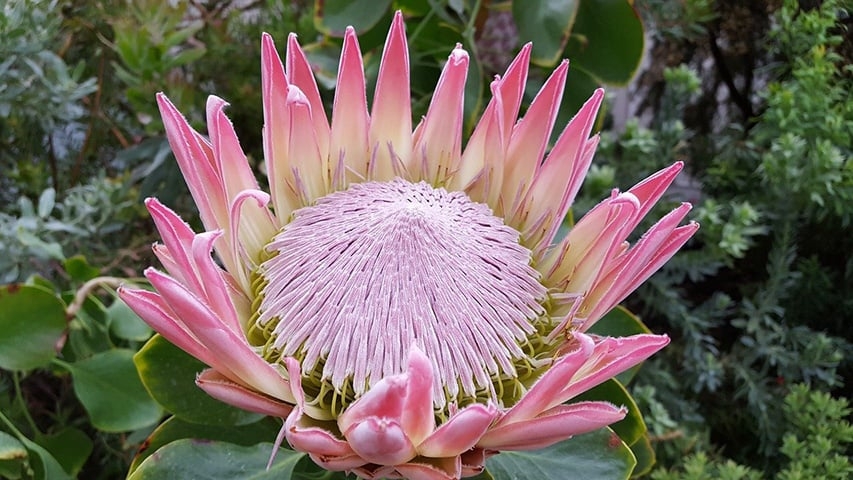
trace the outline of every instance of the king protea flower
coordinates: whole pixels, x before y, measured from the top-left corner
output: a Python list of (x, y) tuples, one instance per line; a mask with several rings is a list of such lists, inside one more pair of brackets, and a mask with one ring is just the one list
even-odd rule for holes
[(482, 472), (485, 457), (503, 450), (537, 449), (623, 419), (626, 407), (598, 401), (571, 402), (577, 395), (646, 359), (668, 343), (668, 337), (648, 334), (613, 339), (584, 333), (675, 253), (699, 227), (695, 223), (679, 226), (691, 206), (683, 204), (661, 219), (631, 247), (626, 240), (683, 166), (667, 167), (624, 193), (616, 191), (582, 218), (561, 241), (554, 239), (589, 167), (599, 136), (589, 136), (604, 92), (595, 91), (546, 155), (568, 68), (565, 61), (549, 77), (522, 119), (517, 120), (527, 75), (530, 45), (523, 47), (506, 72), (491, 83), (492, 99), (463, 150), (463, 89), (470, 57), (460, 46), (453, 49), (439, 79), (426, 116), (412, 131), (407, 46), (402, 15), (396, 14), (383, 53), (372, 109), (368, 113), (362, 57), (354, 30), (345, 33), (331, 123), (327, 119), (311, 68), (294, 35), (289, 36), (284, 65), (269, 35), (262, 38), (263, 138), (270, 193), (260, 190), (219, 98), (210, 97), (207, 106), (208, 139), (194, 130), (163, 94), (157, 96), (167, 134), (206, 230), (197, 234), (171, 210), (152, 197), (145, 202), (164, 241), (153, 249), (168, 273), (150, 267), (144, 273), (157, 292), (122, 287), (119, 295), (162, 336), (210, 366), (197, 376), (197, 384), (211, 396), (246, 410), (283, 418), (282, 439), (326, 469), (352, 472), (364, 478), (456, 479)]

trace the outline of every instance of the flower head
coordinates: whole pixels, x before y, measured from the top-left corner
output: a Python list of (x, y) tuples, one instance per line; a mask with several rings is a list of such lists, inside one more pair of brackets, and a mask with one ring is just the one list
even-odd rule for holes
[(524, 46), (505, 74), (490, 84), (493, 97), (464, 149), (461, 141), (463, 94), (469, 56), (458, 46), (450, 54), (425, 117), (412, 131), (407, 48), (402, 15), (396, 14), (385, 46), (372, 108), (368, 113), (361, 53), (353, 30), (346, 31), (331, 122), (327, 120), (310, 66), (294, 35), (288, 39), (286, 60), (282, 63), (269, 36), (262, 37), (265, 157), (270, 193), (260, 190), (219, 98), (211, 97), (207, 106), (208, 139), (193, 130), (164, 95), (157, 96), (170, 141), (207, 231), (198, 234), (155, 198), (145, 201), (164, 242), (153, 249), (168, 273), (150, 267), (145, 273), (157, 292), (121, 288), (121, 297), (159, 333), (211, 367), (198, 375), (197, 384), (212, 396), (245, 409), (285, 419), (282, 432), (290, 445), (327, 469), (351, 471), (362, 477), (459, 478), (481, 472), (485, 457), (498, 451), (539, 448), (620, 420), (627, 410), (605, 402), (571, 402), (577, 395), (644, 360), (669, 342), (666, 336), (599, 337), (584, 332), (678, 251), (698, 225), (679, 225), (691, 207), (685, 203), (661, 219), (631, 247), (626, 240), (681, 169), (680, 163), (665, 169), (623, 193), (616, 191), (581, 219), (561, 241), (554, 239), (589, 166), (599, 138), (590, 134), (604, 92), (596, 91), (545, 155), (569, 65), (563, 62), (548, 79), (522, 119), (517, 120), (527, 74), (530, 46)]

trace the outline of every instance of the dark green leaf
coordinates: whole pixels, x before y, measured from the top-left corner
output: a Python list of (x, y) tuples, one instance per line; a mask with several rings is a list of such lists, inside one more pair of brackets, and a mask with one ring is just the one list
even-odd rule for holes
[(649, 329), (642, 323), (638, 317), (622, 306), (617, 306), (605, 315), (589, 329), (589, 332), (600, 335), (618, 337), (651, 333)]
[(249, 446), (265, 442), (269, 442), (275, 439), (281, 427), (281, 422), (270, 417), (266, 417), (260, 421), (250, 424), (238, 426), (214, 426), (186, 422), (176, 417), (171, 417), (165, 421), (154, 430), (137, 453), (131, 464), (129, 472), (131, 473), (147, 458), (161, 447), (177, 440), (189, 438), (195, 439), (225, 441), (238, 445)]
[(162, 479), (169, 478), (188, 480), (229, 480), (238, 479), (245, 480), (286, 479), (290, 478), (297, 464), (306, 454), (286, 449), (279, 449), (276, 453), (275, 459), (268, 469), (266, 467), (273, 449), (273, 443), (263, 443), (251, 446), (242, 446), (224, 442), (188, 439), (183, 439), (171, 443), (161, 448), (141, 463), (137, 469), (129, 476), (128, 480)]
[(580, 67), (601, 83), (612, 85), (625, 85), (630, 81), (639, 66), (644, 50), (644, 30), (639, 16), (628, 0), (581, 0), (573, 28), (571, 37), (564, 54), (575, 66)]
[(118, 338), (135, 341), (144, 341), (151, 337), (152, 330), (147, 324), (120, 299), (117, 297), (107, 310), (108, 319), (110, 332)]
[(75, 393), (89, 414), (92, 424), (100, 430), (111, 432), (119, 432), (137, 429), (156, 423), (161, 415), (160, 408), (148, 394), (142, 384), (133, 362), (133, 350), (115, 349), (92, 356), (85, 360), (71, 364), (65, 363), (61, 364), (72, 373)]
[(53, 455), (66, 472), (76, 476), (82, 468), (93, 449), (93, 444), (90, 438), (82, 431), (73, 427), (69, 427), (55, 434), (47, 435), (37, 439), (38, 443)]
[(630, 450), (615, 433), (608, 429), (603, 429), (573, 438), (543, 449), (532, 451), (511, 451), (503, 452), (487, 460), (486, 465), (488, 471), (495, 480), (532, 480), (555, 479), (616, 480), (629, 478), (636, 462)]
[(626, 444), (632, 445), (646, 433), (647, 428), (643, 420), (642, 415), (633, 399), (624, 387), (616, 379), (611, 379), (603, 383), (572, 399), (572, 402), (583, 401), (606, 401), (616, 405), (624, 406), (628, 408), (628, 413), (624, 419), (609, 426), (613, 431), (617, 433)]
[(153, 398), (166, 409), (180, 418), (189, 422), (213, 425), (232, 425), (250, 423), (258, 420), (260, 415), (241, 410), (214, 399), (195, 385), (196, 375), (207, 367), (203, 363), (189, 355), (157, 334), (148, 341), (145, 345), (133, 358), (144, 385)]
[(71, 480), (71, 478), (53, 456), (46, 449), (26, 438), (19, 439), (27, 447), (29, 461), (34, 473), (35, 480)]
[(65, 306), (53, 293), (41, 288), (14, 284), (0, 287), (0, 362), (0, 368), (11, 370), (27, 370), (45, 366), (56, 356), (56, 349), (65, 332), (66, 327)]
[(633, 474), (635, 477), (643, 475), (647, 475), (655, 464), (656, 460), (656, 455), (654, 449), (651, 444), (648, 433), (636, 441), (630, 447), (637, 460), (637, 465)]
[(315, 26), (319, 31), (332, 36), (343, 36), (347, 26), (351, 26), (359, 33), (368, 31), (379, 22), (391, 5), (391, 0), (315, 0)]
[(0, 478), (8, 478), (13, 480), (21, 477), (22, 468), (27, 458), (28, 454), (24, 445), (19, 441), (7, 433), (0, 431)]
[(543, 66), (554, 66), (560, 59), (573, 27), (578, 9), (579, 0), (514, 0), (512, 7), (513, 16), (519, 32), (519, 36), (522, 42), (532, 41), (534, 45), (531, 57), (531, 63)]

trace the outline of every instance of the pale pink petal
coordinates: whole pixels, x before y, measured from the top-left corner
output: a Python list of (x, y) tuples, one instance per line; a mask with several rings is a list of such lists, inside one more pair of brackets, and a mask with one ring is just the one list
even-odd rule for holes
[(221, 235), (220, 231), (201, 233), (194, 238), (192, 245), (193, 260), (201, 281), (203, 290), (203, 298), (223, 324), (237, 334), (242, 334), (243, 331), (234, 306), (228, 293), (228, 289), (221, 273), (221, 269), (213, 260), (211, 253), (215, 242)]
[(623, 419), (627, 413), (627, 409), (604, 402), (581, 402), (573, 404), (557, 406), (532, 419), (505, 425), (489, 431), (478, 444), (479, 447), (500, 450), (530, 450), (543, 448), (577, 435), (593, 431)]
[(532, 44), (528, 43), (523, 46), (502, 77), (498, 77), (491, 83), (490, 88), (493, 96), (467, 144), (461, 163), (454, 173), (454, 177), (458, 176), (458, 180), (452, 178), (451, 189), (463, 189), (477, 201), (487, 203), (498, 216), (504, 216), (504, 208), (500, 197), (505, 174), (505, 160), (514, 124), (518, 115), (526, 82)]
[(523, 199), (541, 163), (554, 125), (561, 101), (568, 69), (568, 61), (563, 61), (551, 75), (536, 96), (525, 115), (516, 125), (511, 136), (505, 163), (505, 175), (502, 190), (502, 197), (507, 208), (506, 219), (508, 224), (520, 230)]
[(526, 43), (521, 49), (509, 66), (501, 79), (498, 87), (501, 94), (503, 111), (501, 117), (504, 122), (502, 131), (506, 133), (505, 143), (502, 148), (508, 148), (510, 139), (509, 135), (512, 130), (517, 118), (522, 100), (527, 79), (531, 52), (532, 48), (532, 43)]
[(559, 397), (560, 393), (594, 352), (595, 346), (593, 339), (586, 335), (575, 335), (578, 344), (574, 350), (557, 359), (550, 367), (531, 387), (518, 403), (508, 410), (504, 416), (500, 418), (496, 424), (498, 427), (533, 418), (552, 407), (567, 400)]
[(683, 162), (679, 161), (653, 174), (640, 182), (627, 191), (634, 195), (640, 201), (640, 210), (635, 220), (630, 226), (628, 231), (633, 231), (640, 222), (672, 183), (678, 174), (683, 168)]
[(621, 287), (617, 291), (620, 293), (612, 299), (603, 300), (602, 305), (610, 303), (614, 306), (620, 302), (644, 282), (653, 274), (676, 253), (680, 250), (683, 245), (692, 237), (699, 228), (699, 224), (691, 221), (689, 224), (676, 228), (667, 240), (655, 254), (650, 258), (641, 271), (632, 278), (629, 283), (621, 284), (621, 282), (616, 284)]
[[(348, 183), (366, 178), (369, 160), (368, 151), (368, 127), (369, 121), (366, 99), (366, 86), (361, 53), (355, 32), (352, 27), (347, 27), (340, 59), (332, 118), (329, 157), (331, 169), (344, 168), (350, 173), (342, 172), (333, 176), (347, 179)], [(345, 185), (336, 185), (336, 189), (342, 189)]]
[[(596, 342), (595, 352), (589, 361), (576, 373), (574, 378), (569, 382), (555, 398), (554, 405), (564, 402), (578, 395), (631, 368), (645, 360), (668, 344), (670, 340), (666, 335), (639, 334), (628, 337), (606, 337)], [(575, 332), (575, 337), (579, 338), (585, 334)]]
[(323, 423), (306, 417), (305, 413), (306, 405), (300, 380), (301, 376), (299, 363), (295, 359), (287, 358), (285, 363), (290, 381), (291, 393), (295, 407), (285, 420), (284, 429), (287, 440), (291, 447), (299, 451), (309, 453), (314, 461), (319, 465), (327, 469), (337, 471), (353, 469), (367, 463), (356, 454), (347, 441), (338, 438), (328, 430), (316, 425)]
[(499, 86), (500, 80), (494, 80), (490, 87), (494, 97), (483, 114), (468, 142), (463, 153), (461, 163), (448, 185), (451, 190), (458, 190), (465, 191), (472, 200), (488, 204), (496, 215), (501, 215), (502, 211), (498, 203), (503, 179), (504, 158), (506, 153), (506, 138), (508, 134), (503, 131), (504, 126), (502, 96)]
[(211, 366), (216, 363), (215, 358), (211, 351), (196, 338), (182, 323), (175, 319), (174, 314), (157, 293), (146, 290), (128, 288), (124, 286), (120, 286), (117, 291), (120, 298), (143, 320), (152, 328), (174, 345), (180, 348), (194, 357)]
[(212, 364), (201, 358), (206, 363), (232, 378), (240, 380), (264, 393), (283, 400), (293, 402), (289, 384), (273, 367), (258, 356), (242, 336), (239, 336), (211, 311), (207, 305), (178, 282), (152, 268), (148, 268), (145, 272), (146, 277), (157, 290), (163, 299), (175, 313), (177, 318), (186, 319), (184, 325), (199, 341), (212, 352), (217, 352), (217, 358)]
[(393, 419), (399, 423), (402, 417), (406, 397), (407, 383), (405, 374), (390, 376), (383, 379), (347, 408), (338, 418), (338, 426), (342, 432), (348, 431), (355, 425), (372, 417), (379, 417)]
[(267, 207), (270, 201), (270, 196), (266, 193), (259, 190), (244, 190), (237, 194), (230, 206), (230, 226), (229, 230), (230, 242), (234, 249), (233, 254), (237, 265), (229, 270), (243, 291), (251, 292), (251, 271), (259, 265), (266, 246), (279, 229), (277, 221)]
[(196, 384), (212, 397), (241, 409), (269, 416), (284, 418), (291, 412), (292, 406), (259, 393), (235, 382), (213, 369), (206, 369), (199, 374), (196, 379)]
[(369, 462), (384, 465), (394, 465), (410, 461), (416, 454), (416, 450), (406, 435), (401, 425), (395, 421), (384, 417), (371, 416), (356, 423), (351, 427), (343, 432), (353, 450), (362, 458)]
[(483, 448), (476, 447), (464, 453), (460, 456), (462, 466), (462, 470), (461, 474), (462, 478), (479, 475), (485, 469), (485, 461), (487, 457), (497, 453), (492, 450), (490, 454)]
[(187, 223), (182, 220), (175, 212), (161, 203), (156, 198), (150, 197), (144, 202), (154, 222), (160, 236), (168, 250), (170, 258), (173, 263), (169, 270), (172, 274), (179, 272), (176, 276), (192, 290), (198, 293), (203, 292), (203, 287), (193, 264), (191, 250), (195, 234)]
[(296, 34), (292, 33), (288, 37), (286, 53), (286, 74), (291, 84), (297, 86), (305, 95), (311, 108), (312, 114), (312, 121), (320, 156), (329, 157), (330, 128), (321, 96), (309, 62), (304, 52), (299, 45)]
[(288, 177), (293, 179), (290, 187), (299, 201), (300, 206), (309, 205), (316, 199), (328, 193), (331, 180), (330, 176), (331, 172), (329, 158), (321, 155), (317, 140), (316, 131), (312, 125), (312, 112), (310, 104), (302, 91), (294, 85), (288, 87), (285, 112), (286, 111), (288, 129), (283, 133), (286, 135), (287, 155), (291, 162), (291, 171)]
[(412, 122), (410, 88), (409, 57), (402, 13), (398, 11), (395, 15), (383, 50), (373, 102), (369, 131), (369, 143), (371, 154), (371, 164), (367, 178), (379, 181), (388, 181), (398, 175), (404, 165), (408, 163), (411, 157), (412, 143)]
[(413, 346), (409, 353), (407, 368), (407, 378), (405, 400), (401, 417), (401, 424), (406, 435), (414, 445), (418, 445), (432, 433), (435, 428), (435, 421), (433, 407), (433, 392), (434, 374), (430, 360), (418, 347)]
[(669, 259), (695, 232), (698, 227), (695, 223), (676, 228), (691, 209), (690, 204), (684, 203), (661, 219), (627, 252), (614, 260), (613, 265), (608, 267), (609, 271), (598, 280), (584, 300), (584, 306), (579, 315), (587, 318), (580, 331), (584, 331), (594, 322), (627, 296)]
[[(639, 206), (636, 198), (632, 194), (624, 193), (614, 196), (595, 207), (575, 225), (563, 241), (568, 244), (567, 255), (561, 257), (554, 270), (542, 273), (546, 276), (543, 283), (550, 286), (555, 286), (565, 292), (584, 293), (591, 287), (608, 260), (614, 257), (622, 247), (622, 243), (627, 235), (626, 229), (636, 216)], [(542, 264), (546, 265), (550, 262), (545, 260)]]
[(264, 154), (274, 212), (281, 225), (287, 222), (291, 212), (299, 206), (288, 183), (292, 175), (292, 168), (289, 149), (290, 116), (286, 107), (287, 103), (289, 82), (285, 75), (283, 66), (272, 39), (267, 33), (262, 35), (262, 91), (264, 118), (263, 137)]
[(258, 184), (248, 163), (245, 154), (242, 149), (232, 123), (224, 113), (224, 108), (229, 105), (221, 98), (212, 95), (208, 98), (207, 107), (207, 123), (214, 156), (217, 162), (224, 186), (226, 198), (231, 202), (239, 192), (247, 189), (258, 190)]
[(418, 454), (428, 457), (455, 457), (471, 449), (488, 429), (491, 424), (498, 414), (498, 409), (491, 405), (473, 404), (461, 410), (436, 429), (427, 439), (417, 446)]
[(410, 480), (451, 480), (460, 479), (462, 472), (461, 458), (457, 455), (450, 457), (430, 459), (434, 462), (428, 464), (413, 462), (395, 466), (395, 468), (402, 478)]
[(169, 142), (191, 194), (199, 210), (199, 214), (206, 229), (213, 230), (225, 225), (227, 221), (227, 201), (221, 179), (221, 173), (217, 169), (212, 153), (197, 133), (164, 94), (158, 93), (156, 98), (164, 124)]
[(177, 262), (167, 246), (162, 244), (155, 244), (152, 245), (152, 251), (160, 262), (168, 274), (184, 284), (190, 283), (188, 282), (190, 281), (184, 278), (184, 272), (181, 266)]
[(434, 184), (440, 184), (456, 170), (461, 156), (461, 140), (463, 116), (464, 90), (469, 61), (468, 53), (458, 45), (450, 55), (440, 77), (423, 122), (419, 127), (414, 140), (413, 153), (408, 169), (412, 181), (425, 180)]
[[(520, 230), (525, 231), (545, 213), (550, 212), (550, 220), (542, 231), (530, 236), (529, 241), (549, 245), (573, 201), (589, 168), (598, 140), (588, 140), (594, 124), (597, 113), (604, 96), (604, 90), (598, 89), (571, 120), (562, 133), (539, 170), (521, 209), (525, 211), (526, 219)], [(560, 199), (558, 203), (554, 204), (554, 199)]]

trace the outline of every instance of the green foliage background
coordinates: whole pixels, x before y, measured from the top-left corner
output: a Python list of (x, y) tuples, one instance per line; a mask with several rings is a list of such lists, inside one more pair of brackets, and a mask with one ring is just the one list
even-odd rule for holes
[[(251, 162), (260, 164), (262, 123), (259, 65), (261, 31), (270, 32), (282, 47), (289, 32), (297, 32), (310, 57), (325, 99), (332, 100), (342, 27), (354, 24), (366, 59), (368, 83), (374, 81), (390, 15), (399, 8), (406, 16), (412, 63), (414, 118), (423, 115), (447, 52), (457, 42), (463, 43), (473, 59), (466, 94), (466, 124), (469, 133), (488, 98), (488, 82), (501, 71), (524, 42), (535, 42), (528, 103), (553, 68), (564, 57), (572, 59), (567, 89), (558, 123), (565, 124), (583, 100), (597, 85), (626, 86), (636, 74), (645, 49), (650, 62), (631, 83), (627, 116), (614, 105), (600, 119), (602, 145), (572, 215), (576, 219), (614, 187), (625, 188), (661, 167), (681, 159), (687, 164), (684, 183), (677, 184), (661, 211), (682, 200), (694, 202), (694, 216), (703, 225), (694, 241), (626, 302), (654, 332), (669, 332), (674, 342), (661, 354), (647, 363), (628, 387), (646, 421), (635, 424), (635, 437), (619, 453), (593, 464), (656, 479), (848, 478), (852, 438), (847, 403), (853, 318), (853, 39), (850, 0), (489, 0), (261, 1), (245, 2), (11, 0), (0, 6), (0, 478), (121, 478), (150, 454), (141, 444), (159, 446), (176, 439), (204, 438), (216, 441), (206, 448), (188, 440), (175, 441), (164, 457), (240, 448), (247, 466), (264, 465), (277, 425), (240, 411), (225, 409), (201, 394), (167, 398), (156, 394), (164, 390), (135, 374), (174, 359), (175, 375), (191, 377), (198, 366), (154, 340), (142, 348), (152, 332), (114, 295), (119, 281), (139, 281), (137, 272), (155, 262), (149, 246), (156, 239), (141, 200), (155, 195), (198, 226), (198, 220), (172, 157), (156, 109), (154, 93), (164, 90), (201, 132), (207, 94), (216, 94), (233, 105), (228, 110)], [(492, 465), (493, 479), (513, 469), (547, 468), (549, 458), (571, 458), (608, 437), (589, 437), (530, 458), (508, 455)], [(299, 454), (279, 456), (272, 473), (310, 472), (310, 462)], [(217, 421), (192, 413), (193, 400), (214, 412)], [(147, 476), (174, 466), (160, 463)]]

